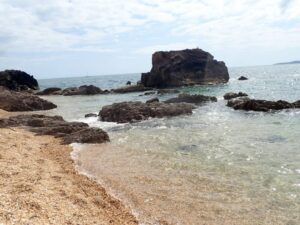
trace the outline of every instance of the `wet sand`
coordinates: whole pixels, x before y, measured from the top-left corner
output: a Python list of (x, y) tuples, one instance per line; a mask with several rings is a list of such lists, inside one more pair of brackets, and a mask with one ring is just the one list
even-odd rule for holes
[[(97, 183), (84, 176), (78, 174), (74, 167), (74, 163), (71, 159), (70, 154), (72, 150), (69, 146), (61, 145), (59, 140), (49, 136), (36, 136), (30, 132), (20, 128), (9, 128), (0, 130), (0, 224), (117, 224), (124, 225), (138, 224), (135, 218), (125, 206), (119, 201), (108, 195), (106, 191)], [(0, 110), (0, 117), (8, 117), (10, 113)]]

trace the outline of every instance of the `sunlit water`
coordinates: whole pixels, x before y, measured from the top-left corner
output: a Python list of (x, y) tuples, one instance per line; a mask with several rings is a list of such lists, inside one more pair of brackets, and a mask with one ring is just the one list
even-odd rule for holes
[[(299, 224), (300, 218), (300, 110), (298, 109), (269, 113), (234, 111), (226, 106), (226, 101), (222, 100), (223, 94), (230, 91), (244, 91), (254, 98), (295, 101), (300, 99), (300, 66), (275, 66), (240, 68), (230, 68), (231, 81), (224, 85), (181, 88), (182, 92), (197, 93), (215, 96), (220, 100), (216, 103), (209, 103), (194, 110), (193, 115), (151, 120), (138, 123), (121, 125), (101, 122), (94, 118), (85, 119), (84, 114), (92, 112), (99, 112), (102, 106), (116, 102), (131, 100), (144, 101), (154, 96), (139, 96), (141, 93), (67, 97), (53, 96), (47, 98), (60, 106), (48, 114), (60, 114), (68, 120), (76, 120), (88, 122), (92, 126), (101, 127), (109, 133), (112, 142), (101, 145), (74, 145), (78, 170), (96, 179), (114, 195), (124, 201), (134, 212), (142, 223), (147, 224), (286, 224), (290, 225)], [(86, 77), (72, 79), (40, 80), (42, 87), (57, 86), (78, 86), (84, 84), (94, 84), (105, 89), (123, 85), (127, 80), (136, 81), (140, 78), (138, 74), (120, 76)], [(248, 76), (249, 81), (237, 81), (240, 75)], [(175, 95), (167, 95), (158, 97), (163, 100)]]

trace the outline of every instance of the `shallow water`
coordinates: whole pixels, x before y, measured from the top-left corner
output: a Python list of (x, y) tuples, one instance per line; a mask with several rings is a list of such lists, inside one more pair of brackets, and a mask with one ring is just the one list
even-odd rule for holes
[[(300, 65), (276, 66), (237, 68), (230, 68), (231, 81), (226, 85), (191, 87), (180, 89), (185, 92), (217, 96), (219, 100), (217, 103), (210, 103), (196, 109), (191, 116), (184, 116), (166, 119), (154, 119), (134, 124), (119, 125), (112, 123), (103, 123), (94, 118), (83, 119), (85, 113), (98, 112), (103, 105), (126, 100), (145, 100), (154, 96), (142, 96), (138, 93), (119, 95), (102, 95), (90, 97), (79, 96), (73, 97), (52, 96), (47, 98), (57, 104), (59, 108), (49, 113), (63, 115), (66, 119), (85, 121), (91, 125), (105, 129), (111, 137), (111, 143), (100, 145), (76, 145), (78, 170), (93, 177), (132, 208), (143, 224), (300, 224), (300, 109), (271, 113), (234, 111), (225, 106), (226, 102), (222, 99), (222, 95), (229, 91), (243, 91), (256, 98), (294, 101), (300, 99)], [(112, 76), (99, 78), (104, 87), (109, 89), (111, 84), (123, 84), (128, 80), (137, 81), (139, 75), (127, 75), (121, 78)], [(41, 82), (42, 86), (60, 86), (61, 80)], [(240, 75), (248, 76), (249, 81), (237, 81)], [(78, 85), (88, 82), (86, 78), (77, 78)], [(164, 99), (174, 96), (167, 95), (159, 98)], [(64, 79), (64, 86), (69, 80)]]

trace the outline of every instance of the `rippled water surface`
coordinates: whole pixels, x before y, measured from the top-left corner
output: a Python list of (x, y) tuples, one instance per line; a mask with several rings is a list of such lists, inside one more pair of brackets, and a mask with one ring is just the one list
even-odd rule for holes
[[(226, 101), (222, 100), (223, 94), (230, 91), (243, 91), (255, 98), (294, 101), (300, 99), (300, 66), (291, 65), (289, 66), (275, 66), (236, 68), (230, 68), (231, 79), (228, 84), (213, 86), (190, 87), (179, 89), (184, 92), (218, 96), (218, 103), (209, 103), (194, 110), (193, 115), (160, 119), (153, 119), (139, 123), (119, 125), (112, 123), (103, 123), (94, 118), (84, 119), (84, 114), (99, 111), (104, 105), (127, 100), (146, 100), (154, 96), (139, 96), (141, 93), (70, 97), (54, 96), (47, 98), (57, 104), (59, 108), (49, 113), (62, 115), (69, 120), (79, 120), (104, 129), (109, 133), (112, 142), (101, 145), (74, 145), (78, 170), (95, 178), (113, 194), (124, 201), (136, 214), (142, 223), (149, 224), (300, 224), (300, 109), (269, 113), (234, 111), (226, 106)], [(75, 86), (92, 83), (105, 89), (123, 85), (127, 80), (136, 81), (140, 78), (138, 74), (120, 76), (86, 77), (73, 79), (45, 80), (39, 81), (43, 87), (56, 86)], [(238, 81), (237, 78), (242, 75), (248, 77), (249, 81)], [(174, 96), (167, 95), (158, 97), (163, 100)]]

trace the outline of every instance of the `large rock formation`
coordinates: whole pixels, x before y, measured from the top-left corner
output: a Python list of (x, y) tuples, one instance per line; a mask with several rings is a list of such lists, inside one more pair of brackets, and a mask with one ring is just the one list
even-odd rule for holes
[(87, 124), (79, 122), (66, 122), (62, 117), (58, 116), (53, 116), (53, 117), (41, 115), (20, 115), (4, 119), (0, 119), (0, 128), (11, 127), (24, 126), (31, 131), (36, 133), (40, 135), (51, 135), (57, 138), (61, 138), (64, 144), (68, 144), (76, 142), (79, 143), (101, 143), (109, 141), (109, 137), (106, 132), (99, 128), (90, 128)]
[(159, 117), (157, 118), (177, 116), (187, 114), (191, 114), (194, 107), (192, 104), (182, 103), (170, 104), (158, 102), (151, 102), (147, 103), (139, 102), (122, 102), (120, 103), (115, 103), (111, 105), (105, 106), (100, 111), (99, 115), (102, 121), (122, 123), (132, 122), (136, 122), (140, 121), (145, 120), (151, 117)]
[(228, 70), (224, 62), (217, 61), (211, 54), (200, 49), (187, 49), (181, 51), (157, 52), (153, 54), (152, 59), (152, 70), (148, 73), (143, 73), (141, 78), (141, 82), (144, 86), (149, 87), (156, 87), (160, 88), (165, 87), (174, 87), (188, 85), (216, 83), (226, 83), (229, 79), (229, 75)]
[(247, 97), (241, 97), (236, 99), (232, 99), (228, 101), (227, 106), (234, 108), (236, 110), (256, 111), (261, 111), (266, 112), (270, 111), (287, 109), (294, 108), (300, 108), (300, 106), (299, 101), (292, 103), (290, 103), (286, 101), (281, 100), (277, 101), (273, 101), (261, 100), (251, 99)]
[(13, 112), (20, 111), (32, 111), (45, 110), (49, 110), (57, 107), (56, 105), (46, 100), (42, 99), (37, 96), (27, 93), (11, 91), (4, 87), (0, 87), (0, 109)]
[(202, 104), (206, 102), (217, 102), (217, 98), (212, 96), (207, 96), (195, 94), (196, 95), (192, 95), (184, 93), (183, 94), (179, 94), (178, 97), (172, 98), (165, 101), (167, 103), (182, 103), (182, 102), (194, 104)]
[(22, 71), (16, 70), (6, 70), (0, 72), (0, 86), (2, 86), (6, 87), (11, 90), (17, 91), (32, 90), (38, 90), (39, 88), (39, 86), (37, 80), (32, 76)]

